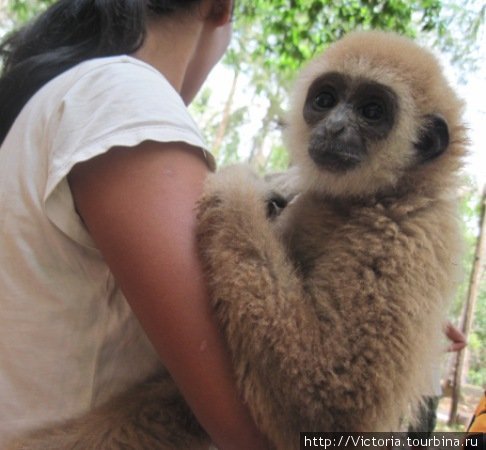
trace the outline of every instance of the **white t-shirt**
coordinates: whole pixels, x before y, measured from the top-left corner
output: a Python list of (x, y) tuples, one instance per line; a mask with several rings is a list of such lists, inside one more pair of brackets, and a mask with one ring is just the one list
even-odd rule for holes
[[(179, 95), (161, 74), (152, 67), (127, 55), (89, 60), (57, 77), (37, 92), (20, 113), (0, 149), (0, 447), (14, 433), (79, 414), (152, 374), (161, 364), (114, 280), (107, 266), (75, 211), (66, 176), (75, 164), (103, 153), (113, 146), (134, 146), (146, 140), (168, 142), (181, 141), (204, 149), (203, 139)], [(210, 167), (215, 166), (212, 157), (205, 152)]]

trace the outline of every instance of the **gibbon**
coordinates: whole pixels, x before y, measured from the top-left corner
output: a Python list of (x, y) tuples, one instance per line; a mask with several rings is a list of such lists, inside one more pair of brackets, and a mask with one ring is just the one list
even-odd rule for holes
[[(457, 281), (461, 250), (455, 197), (466, 139), (461, 120), (462, 104), (448, 84), (434, 56), (406, 38), (383, 32), (356, 32), (345, 37), (308, 64), (295, 84), (285, 137), (292, 158), (294, 187), (300, 193), (287, 205), (272, 187), (243, 166), (230, 167), (210, 176), (198, 206), (197, 238), (213, 304), (232, 356), (238, 387), (258, 425), (279, 450), (298, 450), (300, 431), (397, 431), (401, 419), (427, 389), (429, 369), (441, 352), (443, 318)], [(81, 418), (36, 433), (8, 448), (30, 450), (196, 449), (209, 445), (209, 440), (188, 411), (168, 375), (162, 375)]]

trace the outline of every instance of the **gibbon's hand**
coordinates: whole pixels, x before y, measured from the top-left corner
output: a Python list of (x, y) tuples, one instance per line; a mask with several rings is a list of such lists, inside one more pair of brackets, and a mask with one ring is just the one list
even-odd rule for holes
[(263, 201), (266, 206), (266, 214), (269, 219), (275, 219), (288, 204), (288, 199), (266, 180), (260, 177), (253, 171), (249, 165), (243, 164), (236, 164), (227, 166), (221, 169), (216, 176), (209, 176), (206, 185), (206, 192), (212, 192), (217, 198), (224, 193), (225, 198), (231, 201), (231, 196), (228, 196), (228, 191), (232, 189), (236, 189), (236, 194), (253, 192), (257, 197), (257, 203)]

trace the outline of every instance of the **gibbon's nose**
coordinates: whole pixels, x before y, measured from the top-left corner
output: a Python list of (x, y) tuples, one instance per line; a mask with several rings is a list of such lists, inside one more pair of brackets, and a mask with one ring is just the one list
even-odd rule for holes
[(333, 136), (336, 136), (340, 134), (344, 131), (349, 120), (346, 110), (343, 108), (337, 108), (326, 118), (326, 129), (329, 134)]

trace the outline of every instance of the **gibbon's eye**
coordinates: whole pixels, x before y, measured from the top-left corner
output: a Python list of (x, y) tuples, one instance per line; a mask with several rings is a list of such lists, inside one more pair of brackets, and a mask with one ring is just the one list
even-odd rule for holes
[(362, 116), (366, 119), (370, 121), (378, 121), (382, 119), (385, 113), (384, 107), (380, 104), (376, 102), (370, 102), (359, 108), (359, 110)]
[(331, 108), (335, 106), (337, 102), (336, 98), (334, 94), (328, 91), (324, 91), (320, 93), (314, 98), (313, 104), (315, 108), (320, 109), (327, 109)]

